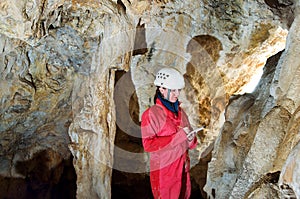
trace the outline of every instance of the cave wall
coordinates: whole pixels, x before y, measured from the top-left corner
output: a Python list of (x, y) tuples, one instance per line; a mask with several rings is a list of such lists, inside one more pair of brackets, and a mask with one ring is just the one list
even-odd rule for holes
[[(133, 33), (123, 34), (115, 39), (109, 39), (123, 29), (129, 30), (133, 28), (126, 21), (122, 6), (109, 1), (100, 3), (91, 1), (1, 1), (1, 116), (1, 175), (6, 178), (17, 178), (26, 179), (32, 174), (24, 169), (20, 171), (17, 167), (39, 157), (41, 152), (53, 152), (56, 158), (46, 163), (48, 169), (55, 169), (64, 160), (71, 160), (76, 171), (77, 191), (77, 197), (82, 198), (88, 195), (95, 198), (110, 198), (110, 183), (115, 126), (115, 120), (113, 99), (114, 70), (120, 68), (127, 69)], [(9, 198), (11, 192), (4, 189), (0, 193)], [(49, 194), (45, 198), (54, 196)]]
[[(191, 153), (192, 164), (197, 165), (199, 158), (215, 148), (209, 165), (206, 191), (210, 197), (225, 197), (222, 193), (234, 198), (243, 195), (254, 197), (268, 190), (280, 195), (269, 183), (256, 183), (267, 175), (274, 179), (280, 170), (279, 186), (283, 192), (292, 190), (299, 196), (297, 180), (291, 172), (297, 173), (297, 147), (292, 151), (293, 146), (297, 144), (299, 99), (297, 95), (298, 87), (297, 49), (298, 5), (297, 1), (219, 1), (124, 1), (68, 0), (42, 1), (26, 0), (19, 1), (2, 0), (0, 4), (0, 36), (1, 108), (0, 116), (1, 176), (9, 178), (27, 178), (29, 173), (19, 169), (18, 165), (36, 159), (41, 153), (54, 154), (52, 161), (47, 162), (48, 168), (55, 168), (66, 159), (73, 159), (73, 164), (76, 174), (77, 198), (111, 198), (111, 175), (113, 165), (117, 115), (115, 109), (115, 70), (130, 71), (134, 87), (129, 91), (137, 97), (140, 115), (151, 104), (155, 88), (152, 84), (156, 71), (162, 66), (172, 66), (184, 73), (187, 86), (181, 95), (182, 105), (190, 117), (193, 127), (206, 125), (208, 130), (199, 134), (199, 147)], [(278, 61), (275, 72), (266, 74), (272, 79), (272, 83), (266, 81), (252, 94), (229, 99), (234, 93), (244, 93), (244, 88), (254, 75), (261, 71), (269, 57), (285, 49), (284, 53)], [(197, 181), (204, 176), (194, 172), (193, 177)], [(147, 160), (147, 155), (141, 152), (138, 156)], [(273, 146), (265, 153), (264, 146)], [(143, 172), (147, 172), (147, 167), (142, 167)], [(271, 138), (272, 142), (261, 142)], [(229, 102), (224, 119), (223, 114)], [(271, 162), (277, 162), (273, 169)], [(291, 32), (286, 41), (287, 31)], [(127, 158), (132, 158), (130, 151)], [(260, 155), (256, 157), (257, 150)]]
[(216, 142), (212, 160), (209, 164), (208, 179), (205, 190), (210, 194), (211, 198), (299, 198), (299, 183), (296, 183), (297, 179), (299, 146), (299, 97), (295, 94), (299, 92), (299, 79), (298, 81), (300, 64), (294, 53), (299, 51), (298, 45), (299, 39), (299, 17), (297, 16), (293, 22), (290, 29), (285, 50), (271, 57), (264, 68), (264, 73), (259, 84), (253, 93), (241, 95), (232, 96), (225, 112), (225, 122), (221, 130), (220, 135)]

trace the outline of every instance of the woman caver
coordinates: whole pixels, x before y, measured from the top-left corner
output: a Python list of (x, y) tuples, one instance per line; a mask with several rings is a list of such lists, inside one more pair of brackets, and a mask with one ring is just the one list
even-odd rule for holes
[(164, 68), (158, 71), (154, 83), (157, 87), (156, 93), (154, 99), (155, 105), (152, 106), (145, 111), (142, 116), (141, 127), (142, 138), (144, 149), (145, 151), (150, 153), (150, 178), (152, 191), (155, 199), (168, 199), (189, 198), (191, 193), (190, 175), (189, 173), (190, 165), (189, 161), (188, 150), (196, 147), (197, 139), (194, 133), (189, 134), (192, 130), (187, 116), (180, 106), (178, 99), (181, 90), (185, 85), (183, 76), (176, 70), (172, 68)]

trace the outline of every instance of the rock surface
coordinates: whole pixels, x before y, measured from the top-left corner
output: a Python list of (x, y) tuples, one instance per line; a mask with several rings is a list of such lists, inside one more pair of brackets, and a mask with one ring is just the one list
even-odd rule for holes
[[(154, 87), (152, 83), (156, 72), (162, 66), (175, 67), (185, 75), (186, 87), (181, 95), (182, 105), (188, 114), (193, 127), (207, 125), (207, 130), (199, 134), (199, 147), (191, 153), (193, 169), (192, 176), (202, 190), (205, 183), (206, 194), (211, 198), (269, 198), (300, 197), (298, 174), (299, 144), (299, 58), (299, 2), (290, 0), (232, 1), (228, 2), (207, 0), (203, 1), (180, 1), (166, 0), (146, 1), (106, 0), (102, 1), (58, 0), (49, 1), (17, 0), (1, 0), (0, 5), (0, 74), (0, 166), (0, 183), (5, 184), (3, 179), (26, 179), (30, 177), (30, 169), (22, 169), (19, 165), (38, 165), (37, 158), (44, 154), (49, 158), (43, 161), (47, 172), (54, 168), (56, 174), (52, 182), (57, 185), (64, 172), (59, 172), (62, 163), (72, 159), (76, 175), (76, 198), (111, 198), (112, 169), (145, 175), (148, 171), (146, 154), (136, 149), (129, 151), (115, 146), (117, 128), (126, 126), (125, 134), (140, 138), (138, 120), (142, 112), (153, 103)], [(264, 72), (259, 84), (253, 92), (248, 87), (255, 77), (259, 77)], [(114, 164), (114, 155), (121, 153), (126, 163)], [(5, 187), (0, 193), (8, 197), (13, 191)], [(207, 169), (208, 156), (211, 160), (208, 166), (206, 180), (200, 172)], [(116, 79), (116, 71), (124, 71), (128, 74)], [(130, 160), (137, 160), (137, 167), (132, 167)], [(15, 192), (15, 197), (22, 198), (22, 191)], [(130, 78), (133, 86), (126, 86)], [(44, 194), (44, 198), (51, 198), (51, 194)]]

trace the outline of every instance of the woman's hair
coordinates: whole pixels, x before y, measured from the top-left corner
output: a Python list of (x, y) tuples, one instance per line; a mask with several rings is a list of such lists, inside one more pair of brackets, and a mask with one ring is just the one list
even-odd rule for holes
[(161, 94), (159, 90), (159, 88), (158, 85), (154, 96), (154, 104), (156, 104), (156, 100), (158, 97), (158, 95), (162, 95)]

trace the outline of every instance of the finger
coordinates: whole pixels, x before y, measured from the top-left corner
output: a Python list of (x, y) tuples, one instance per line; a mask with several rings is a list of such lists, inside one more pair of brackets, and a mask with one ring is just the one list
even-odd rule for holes
[(190, 131), (188, 127), (184, 127), (183, 130), (184, 130), (187, 135)]
[(187, 136), (188, 140), (191, 141), (194, 139), (195, 135), (196, 134), (192, 134), (192, 135)]
[(189, 137), (190, 136), (194, 136), (196, 132), (192, 131), (188, 133), (187, 136)]
[(188, 141), (191, 142), (194, 138), (195, 137), (188, 137)]

